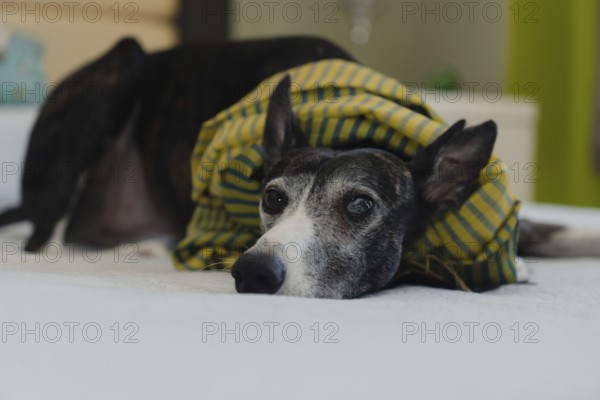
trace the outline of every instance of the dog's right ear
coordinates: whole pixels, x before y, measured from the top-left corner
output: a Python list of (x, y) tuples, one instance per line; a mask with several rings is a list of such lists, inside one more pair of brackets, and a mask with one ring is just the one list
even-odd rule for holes
[(265, 155), (265, 169), (267, 170), (276, 164), (291, 150), (307, 145), (307, 140), (305, 136), (298, 126), (298, 122), (292, 110), (290, 99), (290, 90), (291, 80), (289, 74), (286, 74), (284, 78), (279, 82), (272, 94), (269, 102), (263, 136), (263, 148)]
[(410, 167), (421, 199), (432, 211), (434, 215), (458, 208), (463, 204), (477, 186), (480, 172), (487, 164), (490, 158), (497, 134), (496, 124), (491, 120), (476, 126), (465, 129), (465, 120), (460, 120), (452, 126), (432, 143), (416, 155), (410, 163)]

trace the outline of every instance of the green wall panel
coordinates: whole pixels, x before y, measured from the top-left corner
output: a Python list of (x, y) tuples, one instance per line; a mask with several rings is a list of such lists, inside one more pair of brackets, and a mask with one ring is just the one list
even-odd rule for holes
[(509, 86), (516, 84), (521, 88), (531, 81), (539, 88), (537, 95), (540, 108), (537, 142), (538, 183), (536, 189), (536, 200), (576, 205), (600, 206), (600, 175), (593, 169), (593, 116), (596, 98), (596, 42), (597, 2), (593, 0), (558, 1), (554, 0), (512, 1), (510, 6), (513, 11), (511, 18), (509, 62)]

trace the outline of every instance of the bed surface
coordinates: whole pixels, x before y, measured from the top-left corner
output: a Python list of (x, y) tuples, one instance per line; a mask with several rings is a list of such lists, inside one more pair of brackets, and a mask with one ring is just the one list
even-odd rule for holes
[[(370, 399), (374, 398), (459, 399), (600, 399), (600, 259), (529, 260), (534, 272), (531, 284), (506, 286), (480, 295), (421, 287), (401, 287), (356, 300), (339, 301), (235, 294), (231, 276), (216, 272), (176, 273), (167, 254), (148, 243), (101, 252), (64, 247), (57, 239), (39, 256), (20, 252), (30, 228), (26, 223), (0, 230), (0, 399), (172, 399), (203, 398)], [(0, 110), (4, 130), (0, 138), (0, 157), (3, 162), (3, 182), (0, 186), (0, 210), (18, 201), (19, 175), (28, 133), (37, 110), (28, 108)], [(522, 214), (550, 222), (564, 222), (600, 230), (600, 211), (541, 205), (525, 205)]]
[[(119, 398), (292, 398), (419, 398), (426, 399), (449, 398), (600, 399), (600, 260), (585, 259), (530, 260), (535, 270), (532, 284), (505, 286), (484, 295), (419, 287), (401, 287), (357, 300), (340, 301), (236, 294), (228, 273), (174, 272), (166, 253), (149, 255), (148, 246), (98, 252), (52, 245), (39, 257), (18, 251), (30, 227), (24, 223), (0, 231), (3, 258), (0, 264), (0, 321), (2, 325), (0, 398), (77, 398), (96, 399)], [(539, 205), (525, 205), (523, 214), (549, 221), (568, 221), (579, 226), (600, 227), (600, 211)]]

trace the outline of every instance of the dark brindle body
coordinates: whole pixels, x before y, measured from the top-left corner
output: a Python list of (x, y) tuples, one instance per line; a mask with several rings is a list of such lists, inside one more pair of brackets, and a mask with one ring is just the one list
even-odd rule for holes
[(176, 240), (182, 237), (192, 212), (189, 158), (202, 123), (236, 102), (269, 76), (286, 69), (313, 61), (329, 58), (352, 59), (346, 52), (325, 40), (313, 38), (285, 38), (182, 47), (154, 54), (146, 54), (134, 40), (125, 39), (104, 56), (76, 72), (60, 84), (47, 100), (31, 134), (23, 180), (21, 206), (0, 216), (0, 224), (26, 219), (33, 223), (34, 231), (26, 246), (27, 250), (36, 251), (48, 240), (58, 220), (70, 212), (65, 240), (76, 243), (93, 243), (104, 247), (166, 233)]

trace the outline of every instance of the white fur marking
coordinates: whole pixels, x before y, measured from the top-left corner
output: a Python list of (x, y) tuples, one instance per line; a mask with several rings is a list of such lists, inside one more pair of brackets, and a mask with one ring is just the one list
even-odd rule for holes
[(290, 211), (289, 215), (282, 215), (275, 225), (264, 234), (257, 242), (252, 249), (278, 257), (285, 264), (286, 274), (285, 281), (277, 294), (304, 296), (311, 296), (315, 283), (309, 272), (310, 260), (315, 240), (314, 223), (307, 214), (305, 206), (311, 184), (308, 184), (295, 208)]

